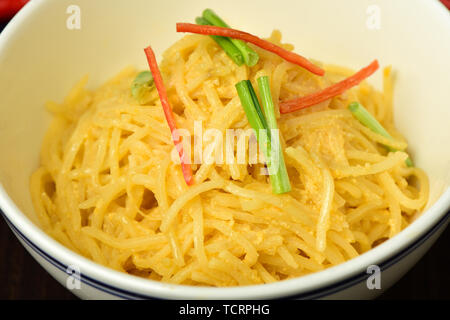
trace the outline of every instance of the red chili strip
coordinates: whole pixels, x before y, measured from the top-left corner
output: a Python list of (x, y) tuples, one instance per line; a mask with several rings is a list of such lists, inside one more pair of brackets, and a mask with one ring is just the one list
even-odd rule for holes
[(280, 108), (280, 112), (283, 114), (292, 112), (315, 105), (319, 103), (341, 94), (345, 91), (357, 85), (365, 79), (374, 73), (379, 67), (378, 61), (374, 60), (371, 64), (349, 77), (318, 92), (312, 93), (312, 94), (287, 101), (284, 101), (279, 104)]
[(170, 129), (175, 146), (179, 154), (181, 162), (181, 166), (183, 174), (185, 180), (188, 185), (192, 185), (194, 182), (191, 165), (186, 161), (186, 158), (191, 156), (185, 154), (183, 148), (181, 139), (179, 137), (175, 137), (175, 131), (177, 128), (173, 113), (171, 108), (160, 72), (157, 63), (154, 53), (150, 46), (144, 49), (144, 50), (147, 57), (148, 63), (153, 76), (154, 82), (158, 92), (167, 123)]
[(300, 66), (316, 75), (323, 76), (325, 71), (302, 56), (282, 48), (270, 42), (248, 33), (234, 29), (207, 25), (199, 25), (187, 23), (176, 23), (177, 32), (186, 32), (207, 35), (215, 35), (238, 39), (251, 43), (261, 48), (276, 54), (286, 60)]

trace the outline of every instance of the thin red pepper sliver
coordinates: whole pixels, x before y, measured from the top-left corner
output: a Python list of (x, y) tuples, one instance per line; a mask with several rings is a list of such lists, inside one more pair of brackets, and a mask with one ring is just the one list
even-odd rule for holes
[(282, 114), (293, 112), (298, 110), (312, 106), (336, 96), (353, 87), (357, 85), (362, 81), (374, 73), (379, 67), (378, 61), (374, 60), (371, 64), (364, 68), (359, 71), (353, 75), (321, 91), (313, 93), (309, 95), (297, 98), (292, 100), (280, 102), (279, 107)]
[(323, 76), (325, 71), (302, 56), (282, 48), (268, 41), (258, 38), (258, 37), (248, 33), (234, 29), (215, 26), (203, 25), (199, 25), (187, 23), (176, 23), (177, 32), (186, 32), (207, 35), (215, 35), (238, 39), (251, 43), (261, 48), (276, 54), (282, 58), (290, 62), (300, 66), (316, 75)]
[(160, 72), (157, 63), (154, 53), (150, 46), (144, 49), (152, 75), (153, 75), (154, 82), (158, 92), (167, 123), (170, 129), (175, 146), (179, 154), (181, 162), (181, 166), (183, 174), (185, 180), (188, 185), (192, 185), (194, 182), (192, 171), (190, 164), (186, 162), (186, 156), (190, 157), (184, 153), (181, 139), (176, 139), (174, 133), (177, 128), (173, 113), (171, 108)]

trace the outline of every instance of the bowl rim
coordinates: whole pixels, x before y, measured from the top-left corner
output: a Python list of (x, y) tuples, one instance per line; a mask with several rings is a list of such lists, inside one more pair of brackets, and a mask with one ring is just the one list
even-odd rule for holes
[[(256, 299), (279, 298), (302, 295), (306, 295), (332, 287), (341, 282), (349, 282), (352, 277), (360, 279), (363, 272), (367, 278), (366, 267), (388, 262), (394, 256), (412, 244), (417, 243), (427, 235), (433, 234), (439, 227), (448, 222), (450, 205), (450, 186), (445, 190), (432, 206), (425, 211), (410, 225), (394, 237), (365, 253), (341, 264), (327, 269), (300, 277), (268, 284), (221, 288), (203, 287), (169, 284), (141, 278), (114, 270), (96, 263), (67, 248), (49, 236), (29, 219), (14, 203), (0, 183), (0, 208), (7, 223), (16, 235), (38, 253), (45, 255), (59, 265), (62, 271), (69, 266), (77, 266), (87, 285), (94, 286), (95, 283), (122, 293), (124, 298), (158, 298), (181, 299)], [(14, 31), (20, 28), (29, 15), (33, 15), (44, 4), (50, 3), (44, 0), (35, 0), (27, 3), (19, 13), (13, 18), (0, 35), (0, 57), (7, 48), (9, 40), (13, 39)], [(435, 6), (437, 14), (443, 10), (448, 11), (440, 2), (434, 1), (426, 4)], [(391, 265), (385, 264), (385, 269)]]

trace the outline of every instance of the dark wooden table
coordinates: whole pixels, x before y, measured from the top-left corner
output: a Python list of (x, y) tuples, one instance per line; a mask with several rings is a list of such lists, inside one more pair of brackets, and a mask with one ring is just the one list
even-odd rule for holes
[[(77, 298), (57, 282), (29, 255), (9, 229), (4, 220), (0, 218), (0, 299), (61, 299), (68, 300)], [(445, 299), (450, 300), (450, 275), (449, 271), (450, 259), (448, 254), (450, 246), (450, 230), (447, 229), (441, 237), (421, 261), (393, 287), (383, 294), (379, 299)], [(0, 21), (0, 33), (4, 26)]]

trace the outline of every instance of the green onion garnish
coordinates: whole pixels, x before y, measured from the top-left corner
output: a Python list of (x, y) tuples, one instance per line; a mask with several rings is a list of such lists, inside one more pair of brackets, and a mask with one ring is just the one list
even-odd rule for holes
[[(266, 83), (262, 79), (265, 93), (262, 99), (266, 114), (273, 114), (273, 119), (269, 116), (271, 123), (270, 128), (266, 119), (262, 113), (260, 105), (250, 81), (244, 80), (239, 82), (235, 85), (240, 99), (248, 120), (251, 126), (255, 131), (256, 137), (266, 159), (273, 193), (277, 194), (289, 192), (291, 188), (280, 145), (279, 137), (271, 134), (268, 129), (277, 129), (276, 120), (273, 124), (274, 115), (272, 98), (268, 87), (268, 82)], [(272, 156), (271, 151), (274, 151), (275, 161)]]
[[(265, 117), (260, 106), (258, 98), (255, 92), (250, 80), (244, 80), (247, 82), (247, 86), (249, 90), (250, 94), (252, 98), (253, 104), (258, 115), (262, 122), (264, 128), (267, 129), (269, 128)], [(270, 132), (268, 129), (268, 131), (268, 135), (270, 136)]]
[(141, 71), (136, 77), (133, 81), (131, 87), (131, 93), (134, 98), (141, 104), (147, 103), (150, 99), (150, 95), (151, 91), (155, 88), (154, 81), (153, 77), (150, 71)]
[[(266, 131), (265, 121), (261, 118), (257, 108), (255, 105), (247, 80), (239, 81), (235, 86), (236, 88), (243, 107), (249, 122), (251, 126), (255, 131), (256, 136), (258, 141), (260, 141), (260, 134), (267, 134), (267, 129)], [(260, 146), (264, 149), (268, 146)], [(264, 140), (269, 142), (269, 139)]]
[[(245, 43), (244, 41), (230, 38), (230, 40), (241, 53), (243, 57), (245, 64), (250, 67), (254, 66), (258, 62), (259, 58), (258, 54)], [(207, 20), (211, 25), (227, 28), (231, 27), (219, 17), (215, 12), (210, 9), (205, 9), (203, 12), (203, 18)]]
[[(353, 102), (349, 104), (348, 108), (355, 117), (357, 119), (364, 125), (374, 132), (383, 136), (389, 139), (393, 139), (392, 137), (376, 119), (358, 102)], [(404, 161), (409, 168), (414, 166), (411, 158), (409, 157)], [(385, 146), (389, 152), (395, 152), (399, 150), (388, 146)]]
[[(231, 42), (229, 38), (224, 37), (220, 36), (211, 35), (210, 37), (217, 43), (234, 62), (239, 66), (240, 66), (244, 63), (244, 59), (239, 49)], [(202, 17), (197, 17), (195, 21), (199, 25), (212, 25), (210, 22)]]
[(270, 89), (270, 85), (268, 76), (262, 76), (257, 79), (260, 94), (263, 107), (267, 122), (267, 126), (271, 131), (270, 139), (272, 147), (274, 144), (276, 147), (275, 152), (278, 152), (277, 158), (278, 164), (274, 180), (271, 176), (272, 187), (275, 193), (283, 193), (291, 191), (291, 187), (285, 163), (280, 141), (279, 135), (272, 135), (273, 130), (278, 130), (273, 101)]

